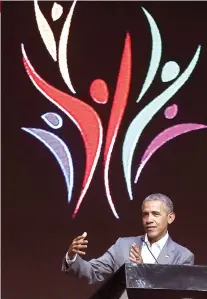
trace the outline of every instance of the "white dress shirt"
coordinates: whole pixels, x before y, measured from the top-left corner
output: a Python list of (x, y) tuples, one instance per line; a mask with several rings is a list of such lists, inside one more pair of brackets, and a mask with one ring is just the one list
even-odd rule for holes
[[(141, 257), (142, 257), (143, 263), (154, 264), (156, 261), (155, 260), (154, 257), (157, 259), (159, 257), (159, 255), (161, 252), (165, 244), (165, 245), (169, 236), (168, 231), (163, 238), (160, 239), (160, 240), (152, 244), (151, 246), (148, 240), (147, 234), (145, 235), (145, 241), (148, 244), (146, 245), (143, 241), (142, 249), (141, 249)], [(68, 253), (66, 254), (66, 261), (68, 264), (69, 265), (74, 262), (76, 259), (77, 258), (77, 254), (74, 257), (73, 259), (70, 259), (68, 255)], [(149, 249), (150, 249), (150, 251), (148, 250), (147, 245), (148, 245)], [(152, 254), (150, 253), (151, 250)], [(154, 257), (152, 256), (153, 253)]]
[[(163, 237), (158, 241), (152, 244), (152, 245), (150, 244), (146, 233), (145, 237), (145, 241), (147, 244), (147, 245), (143, 242), (142, 248), (141, 251), (141, 256), (144, 264), (145, 263), (152, 264), (156, 263), (155, 259), (154, 258), (158, 259), (159, 255), (161, 252), (163, 248), (166, 243), (169, 236), (168, 232), (167, 232), (164, 237)], [(147, 247), (148, 244), (149, 250)], [(151, 250), (152, 254), (150, 252)], [(154, 257), (152, 256), (154, 255)]]

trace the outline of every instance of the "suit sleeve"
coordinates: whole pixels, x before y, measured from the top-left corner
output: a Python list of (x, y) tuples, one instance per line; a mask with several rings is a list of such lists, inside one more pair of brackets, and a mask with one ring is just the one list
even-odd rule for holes
[(180, 263), (178, 264), (189, 265), (194, 265), (194, 254), (192, 252), (188, 251), (188, 252), (184, 254), (180, 260)]
[(116, 258), (117, 253), (119, 249), (120, 238), (119, 238), (114, 245), (111, 246), (101, 257), (87, 261), (83, 260), (78, 254), (75, 261), (69, 265), (67, 263), (65, 257), (62, 264), (62, 271), (63, 271), (77, 277), (85, 280), (90, 284), (103, 281), (104, 280), (108, 278), (115, 272)]
[(186, 265), (194, 265), (194, 261), (195, 257), (194, 259), (194, 254), (191, 254), (189, 257), (184, 260), (183, 264)]

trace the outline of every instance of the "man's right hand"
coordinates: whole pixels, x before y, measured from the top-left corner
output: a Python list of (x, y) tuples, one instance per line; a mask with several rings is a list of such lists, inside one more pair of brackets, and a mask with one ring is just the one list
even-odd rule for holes
[(136, 243), (133, 243), (130, 251), (129, 259), (133, 262), (139, 264), (139, 263), (143, 263), (142, 257), (141, 256), (141, 252), (139, 248), (137, 247)]
[(83, 255), (85, 255), (85, 248), (87, 248), (88, 241), (86, 240), (85, 239), (87, 235), (87, 233), (85, 232), (80, 236), (79, 236), (73, 240), (73, 241), (68, 250), (68, 255), (70, 259), (73, 259), (76, 254)]

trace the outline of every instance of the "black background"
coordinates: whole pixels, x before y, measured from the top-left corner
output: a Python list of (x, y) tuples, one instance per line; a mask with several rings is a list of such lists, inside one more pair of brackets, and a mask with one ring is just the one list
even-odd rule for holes
[[(134, 177), (143, 152), (154, 137), (164, 129), (175, 124), (190, 122), (207, 124), (206, 76), (207, 72), (206, 3), (197, 2), (78, 2), (74, 11), (68, 45), (68, 64), (72, 81), (78, 97), (94, 107), (103, 121), (104, 133), (106, 133), (126, 32), (130, 33), (132, 41), (132, 81), (130, 90), (129, 101), (112, 156), (110, 175), (111, 191), (120, 220), (115, 219), (108, 205), (103, 185), (103, 158), (101, 157), (91, 185), (75, 220), (71, 218), (79, 194), (84, 173), (85, 158), (83, 142), (75, 125), (60, 111), (39, 93), (28, 78), (23, 66), (20, 45), (24, 43), (27, 55), (38, 73), (50, 84), (65, 92), (69, 92), (59, 73), (58, 65), (50, 57), (41, 39), (36, 23), (33, 2), (3, 2), (2, 13), (2, 112), (3, 120), (2, 143), (3, 147), (2, 234), (2, 299), (40, 299), (87, 298), (98, 286), (89, 286), (61, 272), (61, 262), (71, 241), (75, 236), (87, 231), (89, 243), (86, 259), (99, 256), (120, 236), (138, 235), (143, 232), (140, 219), (140, 208), (143, 198), (153, 192), (161, 192), (169, 196), (175, 204), (176, 220), (170, 229), (171, 236), (178, 242), (192, 250), (196, 257), (196, 264), (207, 264), (206, 250), (207, 202), (206, 180), (207, 158), (207, 131), (203, 130), (189, 133), (169, 142), (153, 155), (143, 171), (138, 184), (133, 186), (135, 200), (130, 201), (127, 194), (121, 161), (122, 147), (125, 133), (131, 121), (142, 108), (165, 89), (166, 85), (160, 81), (161, 67), (151, 88), (138, 105), (136, 101), (141, 89), (149, 63), (151, 48), (151, 37), (147, 20), (141, 8), (145, 7), (155, 20), (160, 30), (163, 42), (162, 67), (167, 60), (176, 60), (183, 71), (195, 53), (198, 45), (202, 46), (199, 62), (189, 80), (170, 101), (168, 105), (176, 103), (179, 108), (177, 116), (172, 120), (165, 119), (164, 114), (165, 105), (146, 128), (142, 136), (133, 161), (132, 177)], [(49, 151), (35, 138), (20, 129), (23, 127), (33, 127), (51, 130), (39, 116), (47, 112), (55, 112), (60, 114), (64, 122), (63, 127), (56, 132), (68, 145), (73, 157), (75, 168), (75, 187), (71, 204), (67, 205), (67, 196), (64, 178), (58, 165)], [(105, 106), (94, 103), (90, 97), (89, 91), (90, 83), (97, 78), (102, 78), (108, 83), (110, 95), (109, 101)], [(57, 41), (72, 2), (58, 2), (64, 8), (62, 17), (54, 23), (51, 18), (52, 2), (40, 2), (39, 4), (53, 31)]]

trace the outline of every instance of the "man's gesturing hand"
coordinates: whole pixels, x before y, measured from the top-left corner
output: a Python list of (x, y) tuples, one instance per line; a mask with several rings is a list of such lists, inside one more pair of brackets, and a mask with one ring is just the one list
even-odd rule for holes
[(86, 240), (85, 239), (87, 235), (87, 233), (85, 232), (80, 236), (79, 236), (73, 240), (73, 241), (68, 250), (68, 254), (70, 259), (73, 259), (75, 255), (75, 254), (84, 255), (86, 254), (84, 249), (88, 247), (87, 246), (88, 241)]
[(143, 260), (142, 259), (140, 250), (135, 243), (133, 243), (130, 251), (129, 258), (131, 261), (138, 264), (139, 263), (143, 263)]

